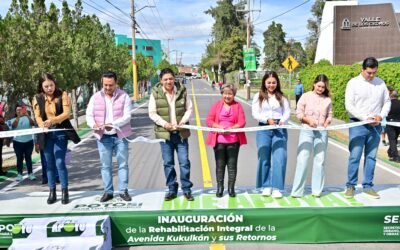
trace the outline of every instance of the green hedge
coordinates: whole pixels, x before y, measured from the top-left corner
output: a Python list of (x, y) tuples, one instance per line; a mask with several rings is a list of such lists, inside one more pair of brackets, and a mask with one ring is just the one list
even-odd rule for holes
[[(325, 74), (329, 79), (329, 87), (331, 94), (333, 105), (333, 109), (334, 117), (343, 120), (348, 120), (348, 115), (345, 109), (345, 91), (347, 82), (352, 78), (356, 76), (361, 72), (362, 66), (358, 64), (352, 65), (337, 65), (333, 66), (324, 64), (315, 64), (300, 70), (299, 75), (304, 86), (306, 92), (311, 90), (313, 81), (318, 74)], [(400, 63), (380, 63), (377, 76), (384, 80), (388, 86), (390, 86), (399, 91), (400, 89)]]

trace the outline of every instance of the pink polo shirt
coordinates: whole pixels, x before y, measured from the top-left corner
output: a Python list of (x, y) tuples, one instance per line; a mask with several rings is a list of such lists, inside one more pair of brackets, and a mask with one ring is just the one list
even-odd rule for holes
[(317, 121), (318, 126), (323, 126), (326, 120), (332, 120), (332, 104), (331, 99), (332, 98), (317, 94), (312, 91), (309, 91), (301, 96), (301, 97), (297, 104), (296, 114), (298, 119), (302, 120), (304, 116), (311, 117)]

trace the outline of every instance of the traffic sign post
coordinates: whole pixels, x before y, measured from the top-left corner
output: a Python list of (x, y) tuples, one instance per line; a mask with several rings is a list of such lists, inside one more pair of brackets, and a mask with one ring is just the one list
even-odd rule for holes
[(255, 49), (253, 48), (243, 48), (244, 70), (247, 71), (256, 71), (256, 60)]
[(291, 86), (291, 73), (293, 70), (299, 66), (299, 62), (293, 57), (290, 54), (283, 62), (282, 64), (289, 73), (289, 94), (290, 96)]
[(293, 58), (290, 54), (284, 61), (282, 64), (286, 69), (287, 70), (291, 73), (293, 70), (299, 66), (299, 63), (295, 60), (297, 59)]

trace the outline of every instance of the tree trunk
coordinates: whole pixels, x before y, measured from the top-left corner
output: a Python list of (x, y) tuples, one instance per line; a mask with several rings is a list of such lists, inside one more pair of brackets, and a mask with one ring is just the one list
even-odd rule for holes
[(78, 119), (79, 119), (78, 110), (77, 100), (76, 89), (72, 89), (71, 98), (72, 106), (72, 110), (73, 118), (75, 122), (75, 127), (78, 128), (79, 128), (79, 124)]

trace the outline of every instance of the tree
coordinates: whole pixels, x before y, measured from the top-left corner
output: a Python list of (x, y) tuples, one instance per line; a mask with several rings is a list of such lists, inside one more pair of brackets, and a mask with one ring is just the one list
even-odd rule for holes
[(264, 38), (264, 52), (265, 56), (264, 63), (264, 69), (273, 69), (275, 70), (280, 68), (282, 63), (287, 55), (285, 50), (286, 46), (285, 38), (286, 34), (282, 28), (282, 24), (276, 23), (273, 21), (272, 23), (263, 34)]
[(299, 62), (300, 66), (305, 66), (307, 63), (307, 59), (306, 54), (302, 46), (301, 42), (297, 41), (293, 39), (289, 39), (286, 44), (287, 49), (288, 53), (289, 54), (291, 55)]
[[(152, 59), (143, 55), (144, 54), (139, 53), (137, 56), (138, 74), (138, 79), (141, 80), (149, 80), (156, 74), (156, 70), (157, 70), (153, 63)], [(132, 62), (130, 62), (129, 73), (131, 76), (133, 68), (132, 67)]]
[(246, 22), (244, 18), (244, 12), (237, 12), (236, 10), (239, 6), (233, 5), (232, 0), (221, 0), (217, 2), (217, 6), (211, 8), (205, 12), (213, 17), (215, 21), (213, 25), (212, 32), (213, 39), (209, 43), (206, 48), (206, 52), (201, 61), (200, 66), (204, 69), (214, 69), (215, 78), (218, 82), (218, 72), (224, 74), (228, 71), (236, 70), (243, 67), (243, 53), (242, 51), (243, 47), (246, 43)]
[(309, 31), (309, 35), (306, 40), (305, 48), (307, 57), (307, 64), (313, 64), (314, 62), (315, 55), (319, 36), (321, 20), (322, 18), (323, 9), (325, 4), (325, 0), (316, 0), (313, 5), (311, 9), (311, 12), (313, 16), (313, 18), (309, 19), (308, 22), (307, 27)]
[(179, 73), (179, 70), (177, 66), (169, 63), (169, 61), (165, 59), (162, 59), (162, 60), (159, 64), (157, 68), (160, 70), (167, 68), (171, 69), (174, 73), (175, 75)]
[[(34, 51), (30, 44), (32, 39), (32, 27), (29, 21), (28, 0), (13, 0), (9, 10), (2, 22), (1, 37), (2, 44), (0, 47), (1, 51), (0, 66), (0, 75), (2, 84), (3, 92), (7, 97), (8, 107), (14, 107), (18, 100), (32, 96), (35, 91), (35, 79), (30, 73), (36, 67), (33, 63), (35, 54)], [(11, 118), (13, 112), (6, 113), (6, 119)]]
[(242, 51), (243, 47), (246, 43), (246, 36), (244, 31), (235, 26), (232, 30), (231, 36), (222, 43), (222, 52), (221, 59), (223, 66), (228, 72), (236, 70), (243, 67), (243, 53)]
[(13, 0), (5, 17), (0, 19), (0, 73), (1, 93), (7, 96), (7, 100), (11, 108), (19, 99), (31, 99), (36, 92), (39, 75), (45, 72), (53, 73), (57, 80), (58, 85), (72, 94), (73, 117), (77, 119), (77, 99), (82, 92), (82, 87), (98, 83), (102, 72), (109, 69), (113, 70), (118, 73), (120, 83), (130, 78), (126, 73), (130, 58), (127, 46), (116, 46), (114, 40), (114, 34), (108, 25), (102, 25), (96, 16), (83, 15), (83, 9), (81, 0), (76, 0), (75, 8), (70, 10), (67, 1), (63, 1), (61, 12), (53, 3), (47, 11), (44, 0), (33, 0), (30, 10), (27, 0)]
[(260, 47), (259, 47), (255, 41), (251, 41), (251, 47), (255, 49), (256, 63), (256, 68), (258, 68), (260, 64), (259, 61), (260, 61), (261, 53)]

